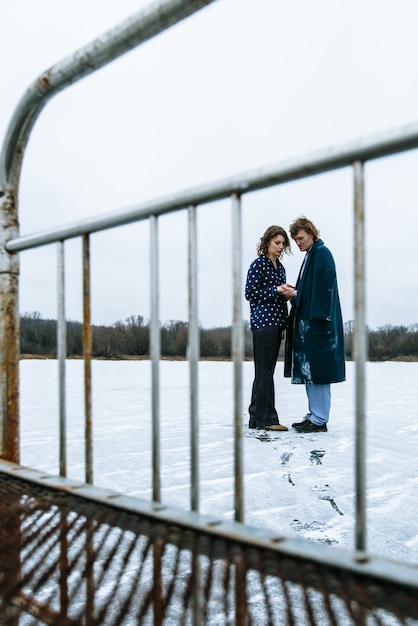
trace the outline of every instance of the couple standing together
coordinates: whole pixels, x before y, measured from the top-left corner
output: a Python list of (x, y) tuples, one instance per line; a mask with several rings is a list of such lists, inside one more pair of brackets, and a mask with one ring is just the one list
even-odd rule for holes
[[(249, 410), (249, 428), (260, 428), (277, 431), (288, 431), (287, 427), (280, 424), (275, 406), (274, 372), (283, 335), (286, 330), (284, 377), (290, 377), (292, 383), (305, 385), (308, 404), (308, 411), (301, 421), (293, 423), (292, 427), (300, 433), (326, 432), (331, 404), (330, 384), (345, 381), (345, 355), (343, 325), (334, 259), (330, 251), (319, 237), (319, 231), (311, 221), (301, 216), (290, 225), (289, 232), (301, 252), (305, 254), (296, 284), (292, 286), (286, 282), (286, 271), (280, 259), (284, 253), (290, 253), (290, 240), (285, 230), (279, 226), (270, 226), (261, 238), (257, 250), (259, 256), (250, 265), (246, 279), (245, 296), (250, 304), (250, 320), (253, 339), (254, 367), (255, 373)], [(291, 304), (290, 315), (287, 310), (289, 300)]]

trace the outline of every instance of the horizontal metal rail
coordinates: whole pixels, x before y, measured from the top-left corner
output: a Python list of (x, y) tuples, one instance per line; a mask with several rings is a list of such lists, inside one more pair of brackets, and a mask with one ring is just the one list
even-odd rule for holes
[(0, 573), (0, 623), (17, 624), (19, 616), (36, 618), (36, 622), (54, 625), (105, 624), (109, 626), (150, 623), (160, 626), (167, 624), (233, 623), (239, 626), (250, 624), (297, 624), (301, 626), (372, 623), (397, 625), (415, 623), (418, 618), (417, 582), (418, 571), (415, 567), (315, 543), (301, 538), (289, 538), (261, 529), (143, 501), (110, 491), (52, 476), (0, 461)]
[(10, 252), (16, 252), (80, 236), (89, 233), (97, 232), (146, 219), (151, 215), (156, 216), (193, 206), (205, 204), (262, 189), (319, 174), (350, 166), (355, 162), (364, 162), (418, 148), (418, 124), (402, 127), (382, 135), (372, 136), (334, 148), (328, 149), (289, 161), (260, 168), (154, 200), (52, 229), (15, 238), (7, 242), (6, 249)]
[(145, 515), (155, 523), (162, 523), (182, 526), (186, 529), (199, 530), (215, 537), (223, 537), (257, 547), (279, 552), (287, 556), (315, 561), (326, 566), (332, 566), (378, 579), (389, 580), (411, 588), (418, 588), (418, 570), (416, 566), (367, 555), (360, 551), (354, 551), (322, 545), (306, 539), (285, 536), (270, 532), (258, 527), (251, 527), (244, 524), (213, 517), (192, 511), (187, 511), (155, 502), (150, 502), (133, 497), (127, 496), (115, 491), (81, 483), (67, 478), (48, 475), (40, 471), (0, 460), (0, 473), (21, 479), (32, 484), (77, 496), (93, 503), (102, 504), (123, 511)]

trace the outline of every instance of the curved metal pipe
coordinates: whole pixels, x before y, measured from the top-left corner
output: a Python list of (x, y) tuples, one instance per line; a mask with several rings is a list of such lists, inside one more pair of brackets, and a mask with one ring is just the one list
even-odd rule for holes
[(215, 0), (160, 0), (135, 14), (41, 74), (23, 95), (15, 111), (7, 130), (0, 159), (0, 193), (6, 193), (9, 189), (17, 186), (20, 174), (23, 157), (31, 131), (40, 113), (48, 101), (61, 90), (83, 78), (187, 17)]

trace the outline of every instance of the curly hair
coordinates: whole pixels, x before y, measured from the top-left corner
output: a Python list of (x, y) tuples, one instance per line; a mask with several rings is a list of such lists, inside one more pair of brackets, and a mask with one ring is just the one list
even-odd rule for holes
[(284, 237), (285, 242), (284, 251), (285, 253), (290, 254), (291, 252), (291, 246), (289, 237), (285, 230), (281, 226), (273, 225), (268, 227), (263, 235), (260, 240), (257, 247), (257, 253), (267, 255), (268, 247), (272, 239), (280, 235)]
[(289, 228), (290, 235), (294, 239), (297, 234), (300, 230), (304, 230), (307, 233), (312, 236), (315, 242), (319, 238), (320, 234), (319, 230), (316, 227), (311, 220), (307, 219), (305, 216), (301, 216), (292, 222)]

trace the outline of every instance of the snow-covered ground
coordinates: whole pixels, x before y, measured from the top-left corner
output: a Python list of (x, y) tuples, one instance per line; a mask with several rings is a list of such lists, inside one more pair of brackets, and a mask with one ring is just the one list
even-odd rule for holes
[[(248, 430), (247, 407), (254, 365), (247, 361), (244, 365), (244, 412), (245, 522), (250, 525), (352, 549), (354, 545), (354, 363), (347, 363), (347, 382), (332, 386), (332, 412), (328, 433), (299, 434), (291, 428), (285, 433)], [(387, 363), (367, 364), (367, 549), (372, 554), (418, 564), (418, 363)], [(93, 361), (94, 483), (148, 500), (151, 496), (151, 445), (150, 392), (151, 366), (149, 361)], [(233, 365), (228, 362), (201, 362), (199, 366), (200, 442), (200, 512), (233, 519)], [(162, 500), (167, 504), (188, 509), (190, 505), (190, 486), (188, 362), (163, 361), (160, 368), (161, 386), (161, 444)], [(57, 362), (52, 360), (23, 360), (21, 364), (21, 464), (58, 474)], [(84, 481), (84, 429), (83, 362), (67, 360), (68, 477)], [(276, 373), (276, 395), (280, 421), (288, 426), (303, 417), (306, 409), (304, 387), (292, 385), (282, 376), (283, 364), (278, 362)]]

